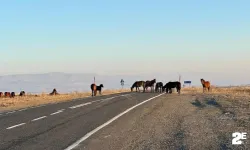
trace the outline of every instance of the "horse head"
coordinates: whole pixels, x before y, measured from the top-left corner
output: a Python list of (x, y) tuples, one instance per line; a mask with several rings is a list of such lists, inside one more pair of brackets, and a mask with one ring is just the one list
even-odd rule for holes
[(204, 82), (206, 81), (202, 78), (203, 79), (200, 79), (202, 84), (206, 83)]
[(56, 91), (55, 87), (52, 92), (55, 93)]
[(103, 84), (100, 84), (100, 87), (103, 88), (104, 87)]

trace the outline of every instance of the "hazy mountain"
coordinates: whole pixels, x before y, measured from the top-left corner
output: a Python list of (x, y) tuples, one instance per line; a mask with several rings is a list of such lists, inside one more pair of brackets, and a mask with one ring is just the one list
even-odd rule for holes
[(90, 89), (90, 84), (93, 83), (94, 77), (95, 75), (96, 80), (96, 84), (104, 84), (104, 88), (107, 89), (114, 89), (121, 88), (120, 81), (123, 78), (125, 81), (125, 86), (123, 87), (129, 87), (135, 79), (142, 79), (138, 76), (128, 76), (124, 77), (119, 75), (115, 76), (102, 75), (92, 74), (78, 74), (58, 73), (47, 73), (43, 74), (32, 74), (12, 75), (0, 76), (0, 91), (10, 91), (19, 92), (22, 90), (24, 90), (30, 93), (32, 93), (51, 92), (53, 88), (55, 88), (60, 92), (65, 93), (63, 92), (82, 91), (89, 91)]

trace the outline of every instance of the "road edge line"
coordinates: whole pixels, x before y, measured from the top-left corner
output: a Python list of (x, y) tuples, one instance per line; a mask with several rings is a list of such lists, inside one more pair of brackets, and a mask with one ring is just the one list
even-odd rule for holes
[(69, 146), (65, 149), (63, 150), (72, 150), (72, 149), (77, 147), (80, 143), (84, 141), (92, 135), (101, 129), (105, 127), (122, 116), (135, 108), (141, 105), (158, 97), (166, 93), (161, 93), (163, 94), (160, 94), (151, 98), (148, 99), (142, 102), (131, 107), (119, 114), (114, 117), (108, 121), (98, 127), (86, 134), (81, 138)]

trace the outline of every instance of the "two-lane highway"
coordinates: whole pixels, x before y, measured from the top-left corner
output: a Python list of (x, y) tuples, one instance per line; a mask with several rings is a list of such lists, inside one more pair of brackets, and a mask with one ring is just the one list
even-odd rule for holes
[(80, 99), (68, 102), (47, 105), (40, 107), (25, 109), (18, 111), (4, 113), (0, 117), (0, 149), (23, 150), (31, 149), (42, 150), (47, 149), (60, 150), (69, 148), (77, 141), (87, 134), (89, 134), (98, 127), (99, 127), (108, 121), (132, 107), (142, 102), (158, 95), (157, 93), (123, 93), (121, 94), (117, 94)]

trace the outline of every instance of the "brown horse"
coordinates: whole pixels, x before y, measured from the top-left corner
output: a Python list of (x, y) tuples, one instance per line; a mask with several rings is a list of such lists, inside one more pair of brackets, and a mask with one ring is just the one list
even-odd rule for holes
[(5, 92), (4, 95), (6, 97), (11, 97), (11, 93), (9, 92)]
[(0, 91), (0, 97), (4, 96), (3, 95), (2, 91), (1, 93)]
[(101, 84), (98, 86), (94, 85), (96, 84), (91, 84), (90, 89), (91, 87), (92, 93), (92, 97), (95, 96), (96, 96), (98, 90), (99, 92), (99, 94), (102, 95), (101, 92), (102, 88), (104, 87), (103, 84)]
[(58, 95), (59, 94), (55, 88), (53, 90), (49, 95)]
[(140, 91), (139, 87), (143, 87), (143, 89), (145, 85), (145, 81), (137, 81), (132, 85), (131, 90), (132, 93), (134, 87), (135, 89), (136, 87), (136, 93), (138, 89), (139, 93)]
[(151, 88), (151, 92), (155, 91), (154, 90), (154, 84), (156, 83), (156, 79), (152, 79), (154, 80), (148, 81), (145, 82), (144, 91), (144, 93), (146, 88), (146, 91), (149, 86)]
[(211, 86), (209, 81), (205, 81), (204, 79), (201, 79), (201, 83), (203, 87), (203, 94), (207, 88), (209, 92), (210, 90), (211, 92)]

